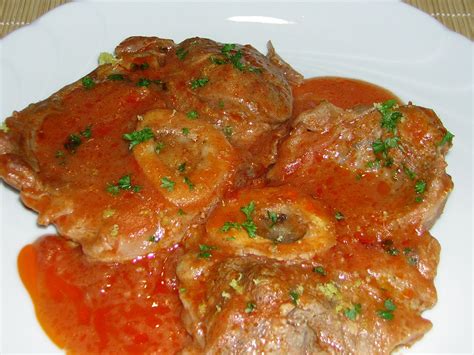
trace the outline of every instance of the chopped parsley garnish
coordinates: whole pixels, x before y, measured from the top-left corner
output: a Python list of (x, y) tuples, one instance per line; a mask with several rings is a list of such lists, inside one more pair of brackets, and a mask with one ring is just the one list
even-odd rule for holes
[(84, 88), (87, 89), (91, 89), (96, 85), (94, 81), (91, 77), (87, 76), (84, 76), (81, 81)]
[(60, 158), (64, 158), (65, 154), (63, 151), (60, 150), (56, 151), (55, 156), (55, 157), (59, 159)]
[(188, 119), (193, 120), (197, 119), (199, 116), (198, 112), (196, 110), (192, 110), (187, 113), (187, 117)]
[(213, 246), (203, 245), (205, 244), (200, 244), (199, 247), (200, 252), (198, 253), (198, 257), (201, 258), (208, 259), (212, 257), (212, 255), (211, 251), (217, 248)]
[(400, 137), (391, 137), (389, 138), (388, 138), (383, 141), (380, 139), (378, 139), (372, 143), (372, 148), (375, 154), (376, 153), (388, 153), (389, 149), (394, 148), (398, 146), (399, 138)]
[(353, 307), (349, 308), (346, 308), (344, 311), (344, 315), (349, 319), (353, 321), (356, 320), (357, 316), (361, 313), (361, 304), (354, 304)]
[(159, 238), (155, 236), (151, 236), (148, 240), (151, 242), (155, 243), (159, 242), (160, 239)]
[(270, 228), (271, 228), (277, 223), (278, 219), (278, 214), (276, 212), (268, 211), (267, 212), (267, 216), (271, 223), (269, 227)]
[(82, 141), (79, 135), (75, 134), (70, 134), (67, 139), (65, 143), (64, 142), (64, 147), (67, 151), (71, 153), (75, 153), (76, 149), (82, 144)]
[(119, 179), (117, 184), (115, 184), (109, 183), (106, 189), (107, 191), (113, 195), (118, 195), (121, 189), (122, 190), (126, 190), (135, 192), (139, 192), (141, 190), (141, 186), (136, 185), (132, 185), (131, 180), (131, 176), (129, 175), (124, 175)]
[(398, 249), (394, 247), (393, 242), (391, 239), (386, 239), (382, 241), (382, 246), (385, 252), (388, 254), (392, 256), (396, 256), (400, 253)]
[(214, 56), (212, 56), (209, 58), (212, 63), (218, 65), (222, 65), (227, 63), (227, 60), (225, 59)]
[(131, 150), (135, 146), (140, 143), (144, 142), (154, 137), (154, 135), (151, 129), (147, 127), (143, 129), (142, 130), (124, 134), (122, 137), (125, 140), (130, 141), (129, 149)]
[(252, 218), (251, 216), (253, 213), (255, 209), (255, 205), (254, 201), (252, 201), (246, 206), (244, 206), (240, 208), (241, 212), (243, 212), (247, 219), (251, 219)]
[(341, 213), (343, 212), (337, 211), (335, 214), (335, 219), (338, 221), (344, 220), (345, 218), (345, 216)]
[(232, 44), (226, 43), (228, 44), (224, 44), (221, 50), (221, 52), (225, 54), (226, 53), (230, 52), (231, 50), (235, 49), (236, 45), (237, 44)]
[(392, 313), (396, 310), (396, 306), (394, 303), (392, 299), (388, 299), (384, 301), (384, 310), (378, 310), (377, 313), (380, 318), (387, 320), (391, 320), (394, 318), (394, 314)]
[(417, 195), (415, 198), (415, 201), (419, 203), (421, 203), (423, 200), (423, 194), (425, 193), (426, 189), (426, 182), (423, 180), (417, 180), (417, 182), (415, 184), (414, 189)]
[(221, 53), (223, 54), (225, 58), (214, 57), (214, 56), (210, 57), (211, 62), (215, 64), (220, 65), (230, 63), (237, 69), (240, 71), (246, 71), (254, 73), (261, 73), (263, 69), (255, 67), (246, 65), (241, 61), (243, 57), (243, 53), (241, 49), (235, 51), (236, 45), (234, 44), (224, 44), (221, 49)]
[(194, 80), (190, 82), (191, 89), (193, 89), (193, 90), (198, 88), (203, 87), (209, 82), (209, 79), (207, 77), (203, 77)]
[(178, 167), (177, 170), (182, 173), (183, 172), (185, 171), (186, 167), (186, 163), (185, 162), (181, 163)]
[(183, 49), (185, 48), (178, 48), (176, 51), (176, 56), (177, 56), (179, 60), (183, 60), (185, 59), (189, 52), (190, 51)]
[(300, 297), (301, 297), (301, 292), (298, 291), (300, 290), (295, 289), (297, 290), (291, 290), (289, 293), (289, 294), (291, 301), (294, 305), (298, 305)]
[(415, 192), (418, 194), (423, 194), (425, 192), (426, 188), (426, 182), (423, 180), (418, 180), (415, 184)]
[(253, 221), (254, 220), (247, 220), (240, 225), (245, 229), (247, 233), (250, 238), (255, 238), (256, 236), (257, 227)]
[(182, 131), (183, 135), (187, 136), (190, 132), (189, 128), (185, 128), (187, 127), (183, 128), (182, 127)]
[(227, 137), (231, 137), (233, 134), (233, 130), (231, 126), (225, 126), (223, 130), (225, 136)]
[(178, 213), (178, 215), (182, 216), (186, 214), (184, 210), (180, 208), (177, 213)]
[(437, 145), (440, 146), (442, 146), (446, 144), (446, 143), (450, 143), (454, 137), (454, 135), (450, 132), (448, 130), (442, 139)]
[(161, 151), (165, 146), (165, 144), (163, 142), (159, 141), (159, 143), (158, 141), (155, 147), (155, 151), (158, 155)]
[(140, 78), (137, 83), (137, 86), (144, 87), (148, 87), (151, 83), (152, 81), (150, 79), (144, 78)]
[(251, 313), (255, 310), (256, 306), (256, 304), (254, 302), (248, 301), (245, 310), (246, 313)]
[(237, 279), (232, 279), (230, 283), (229, 282), (229, 286), (233, 288), (238, 294), (242, 294), (244, 290), (243, 286), (240, 285), (239, 282), (242, 278), (242, 273), (239, 273), (239, 275)]
[(313, 268), (313, 272), (317, 273), (323, 276), (327, 276), (325, 275), (327, 274), (325, 268), (321, 266), (318, 266)]
[(223, 226), (222, 226), (220, 230), (223, 232), (226, 232), (233, 228), (234, 229), (240, 229), (241, 227), (239, 223), (235, 222), (231, 222), (227, 221), (228, 222), (225, 222)]
[(123, 81), (125, 79), (123, 75), (121, 74), (110, 74), (107, 78), (112, 81)]
[(221, 98), (218, 102), (218, 107), (221, 109), (225, 108), (224, 107), (224, 102)]
[(165, 189), (170, 192), (173, 191), (174, 187), (176, 183), (171, 180), (167, 177), (163, 177), (162, 179), (161, 177), (161, 183), (160, 187)]
[(416, 176), (415, 172), (411, 170), (405, 165), (403, 163), (403, 166), (402, 166), (405, 173), (409, 178), (410, 180), (414, 180)]
[(186, 185), (188, 185), (189, 189), (189, 190), (193, 190), (195, 186), (190, 180), (188, 177), (184, 177), (184, 179), (183, 180)]
[(384, 102), (380, 104), (376, 105), (377, 110), (379, 111), (382, 116), (381, 121), (381, 127), (384, 128), (393, 133), (396, 133), (396, 128), (398, 123), (403, 116), (401, 112), (391, 110), (397, 105), (397, 101), (395, 99), (391, 99)]
[(91, 129), (91, 125), (88, 126), (82, 131), (80, 133), (82, 136), (88, 139), (90, 139), (92, 135)]

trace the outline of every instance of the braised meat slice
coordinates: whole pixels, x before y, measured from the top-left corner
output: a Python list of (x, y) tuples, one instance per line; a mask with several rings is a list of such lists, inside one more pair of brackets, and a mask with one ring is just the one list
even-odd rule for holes
[[(350, 224), (357, 219), (353, 232), (366, 228), (368, 234), (381, 236), (399, 228), (414, 227), (421, 233), (429, 229), (441, 213), (452, 185), (451, 177), (445, 173), (446, 163), (444, 158), (451, 144), (446, 130), (437, 116), (432, 110), (412, 105), (398, 106), (393, 100), (373, 107), (358, 107), (351, 110), (343, 110), (327, 102), (322, 103), (312, 110), (304, 112), (297, 117), (292, 124), (293, 130), (281, 145), (277, 162), (267, 175), (273, 184), (290, 183), (321, 199), (333, 208), (335, 213), (340, 212), (345, 216), (344, 222)], [(371, 225), (384, 227), (371, 230)]]
[(237, 148), (244, 161), (239, 170), (243, 181), (263, 174), (265, 168), (275, 161), (277, 140), (287, 131), (280, 125), (291, 117), (293, 99), (291, 89), (285, 74), (291, 70), (281, 64), (276, 64), (249, 45), (223, 44), (205, 38), (190, 38), (177, 45), (174, 55), (167, 59), (166, 83), (168, 88), (167, 103), (168, 107), (187, 113), (196, 118), (205, 119), (224, 132), (233, 146)]
[(431, 323), (420, 316), (420, 312), (433, 306), (437, 298), (432, 281), (424, 279), (414, 267), (400, 259), (396, 260), (381, 251), (364, 247), (338, 245), (312, 262), (296, 263), (254, 256), (234, 257), (222, 249), (212, 249), (208, 258), (202, 258), (202, 248), (195, 248), (184, 257), (178, 267), (178, 276), (184, 291), (179, 294), (185, 309), (184, 323), (187, 329), (194, 337), (193, 349), (197, 352), (204, 350), (208, 353), (293, 353), (298, 354), (331, 353), (363, 354), (374, 353), (387, 354), (399, 346), (411, 344), (431, 328)]

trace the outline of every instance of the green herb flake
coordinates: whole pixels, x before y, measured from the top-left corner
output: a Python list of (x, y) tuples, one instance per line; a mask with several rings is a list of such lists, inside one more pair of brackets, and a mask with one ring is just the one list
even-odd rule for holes
[(161, 177), (161, 183), (160, 187), (164, 189), (165, 189), (170, 192), (174, 190), (174, 187), (176, 183), (171, 180), (167, 177), (163, 177), (162, 179)]
[(147, 127), (143, 129), (142, 130), (124, 134), (122, 137), (125, 140), (130, 141), (129, 149), (131, 150), (135, 146), (140, 143), (144, 142), (150, 139), (154, 138), (154, 134), (150, 128)]
[(341, 213), (343, 212), (337, 211), (335, 214), (335, 219), (338, 221), (344, 220), (345, 218), (345, 216)]
[(190, 84), (191, 89), (193, 89), (193, 90), (198, 88), (203, 87), (209, 82), (209, 79), (207, 77), (203, 77), (191, 81)]
[(182, 163), (178, 166), (177, 170), (182, 173), (185, 171), (186, 167), (186, 163), (184, 162)]
[(221, 52), (224, 54), (229, 52), (234, 49), (235, 49), (236, 45), (237, 44), (229, 44), (227, 43), (226, 45), (225, 43), (221, 49)]
[(92, 125), (88, 125), (84, 130), (80, 132), (80, 135), (88, 139), (90, 139), (92, 135), (91, 126)]
[(225, 126), (223, 130), (225, 136), (227, 137), (231, 137), (233, 134), (233, 128), (230, 126)]
[(248, 205), (241, 207), (240, 210), (245, 215), (247, 219), (251, 219), (252, 217), (252, 215), (255, 209), (255, 202), (253, 201), (251, 201)]
[(387, 320), (393, 320), (394, 316), (393, 312), (385, 310), (378, 310), (377, 313), (380, 318)]
[(194, 120), (198, 118), (199, 116), (198, 112), (196, 110), (192, 110), (192, 111), (187, 112), (187, 118), (191, 120)]
[(145, 78), (140, 78), (137, 83), (137, 86), (142, 87), (147, 87), (153, 82), (149, 79)]
[(298, 305), (300, 297), (301, 297), (300, 293), (296, 290), (291, 290), (289, 293), (289, 294), (291, 301), (294, 305)]
[(423, 180), (419, 180), (415, 183), (415, 187), (414, 187), (416, 194), (423, 194), (425, 192), (426, 188), (426, 182)]
[(324, 276), (328, 275), (327, 274), (326, 270), (322, 266), (318, 266), (313, 268), (313, 272), (314, 272), (318, 274)]
[(230, 222), (228, 221), (224, 223), (224, 225), (219, 229), (223, 232), (227, 232), (231, 229), (239, 229), (241, 228), (240, 224), (235, 222)]
[(187, 136), (190, 132), (189, 128), (185, 128), (187, 127), (183, 128), (182, 129), (182, 134), (186, 136)]
[(212, 56), (208, 59), (210, 59), (211, 63), (218, 65), (222, 65), (227, 63), (227, 60), (225, 59), (214, 56)]
[(158, 243), (160, 239), (158, 237), (154, 236), (150, 236), (148, 240), (149, 241), (153, 243)]
[(357, 317), (361, 312), (361, 304), (354, 304), (353, 307), (349, 308), (346, 308), (344, 311), (344, 315), (349, 319), (353, 321), (354, 321), (358, 318)]
[(381, 120), (381, 127), (386, 129), (391, 132), (395, 133), (397, 125), (400, 120), (403, 116), (401, 112), (391, 110), (397, 105), (397, 101), (393, 99), (384, 102), (376, 105), (377, 110), (379, 111), (382, 117)]
[(117, 74), (112, 74), (108, 75), (107, 79), (113, 81), (121, 81), (125, 80), (125, 77), (121, 74), (115, 73)]
[(276, 223), (277, 223), (278, 219), (278, 214), (276, 212), (268, 211), (267, 209), (267, 215), (268, 219), (272, 222), (271, 223), (269, 227), (269, 228), (273, 228)]
[(185, 59), (189, 52), (189, 51), (184, 48), (181, 47), (176, 50), (176, 56), (177, 56), (180, 61), (181, 59), (181, 61)]
[(245, 229), (247, 233), (250, 238), (255, 238), (256, 236), (257, 227), (253, 221), (252, 220), (248, 220), (240, 224)]
[(454, 137), (454, 135), (450, 132), (448, 130), (442, 139), (437, 145), (440, 146), (442, 146), (446, 144), (446, 143), (450, 143)]
[(98, 62), (99, 65), (108, 64), (114, 64), (118, 61), (112, 53), (104, 52), (99, 53)]
[(70, 134), (67, 139), (65, 143), (64, 142), (64, 147), (67, 151), (71, 153), (75, 153), (76, 149), (82, 144), (82, 141), (79, 135), (75, 134)]
[(388, 299), (384, 301), (384, 305), (385, 309), (389, 311), (393, 311), (396, 310), (396, 306), (393, 301), (392, 299)]
[(249, 301), (249, 303), (248, 301), (245, 309), (245, 313), (252, 313), (256, 308), (256, 304), (253, 302)]
[(179, 208), (177, 214), (181, 216), (185, 215), (186, 214), (184, 210), (180, 208), (180, 210)]
[(402, 164), (403, 170), (407, 176), (408, 176), (410, 180), (414, 180), (416, 177), (416, 175), (414, 171), (410, 170), (407, 166), (403, 164), (403, 166)]
[(224, 102), (221, 98), (218, 102), (218, 106), (221, 110), (222, 109), (224, 108)]
[(84, 88), (88, 90), (93, 88), (96, 85), (94, 81), (91, 77), (87, 76), (84, 76), (81, 81)]
[(155, 147), (155, 151), (158, 155), (160, 153), (165, 146), (164, 142), (159, 141), (159, 143), (158, 141)]
[(391, 320), (394, 318), (394, 314), (393, 313), (396, 309), (397, 308), (395, 304), (392, 299), (386, 299), (384, 302), (384, 310), (378, 310), (377, 313), (380, 318), (387, 320)]
[(113, 195), (118, 195), (121, 189), (122, 190), (127, 190), (135, 192), (139, 192), (141, 190), (141, 186), (136, 185), (132, 185), (131, 176), (132, 175), (124, 175), (118, 180), (117, 184), (108, 183), (106, 190), (108, 192), (112, 194)]
[(195, 186), (188, 177), (184, 177), (184, 179), (183, 180), (186, 185), (188, 185), (189, 189), (189, 190), (193, 190), (195, 187)]
[(212, 250), (216, 249), (217, 248), (213, 246), (209, 246), (204, 244), (200, 244), (199, 247), (200, 253), (199, 251), (198, 256), (199, 258), (208, 259), (212, 257)]

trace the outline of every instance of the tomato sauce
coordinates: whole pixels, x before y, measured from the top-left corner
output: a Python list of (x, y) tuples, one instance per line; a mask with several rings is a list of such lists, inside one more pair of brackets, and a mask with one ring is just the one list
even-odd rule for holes
[[(71, 353), (174, 353), (182, 349), (189, 340), (180, 317), (182, 308), (178, 295), (179, 286), (176, 279), (175, 266), (181, 251), (180, 247), (175, 247), (160, 254), (152, 254), (123, 263), (101, 263), (90, 261), (83, 253), (81, 248), (61, 238), (49, 236), (23, 248), (18, 258), (18, 267), (21, 278), (33, 301), (38, 319), (44, 330), (56, 345)], [(327, 100), (346, 109), (358, 104), (371, 104), (397, 97), (390, 92), (375, 85), (358, 80), (332, 77), (312, 78), (294, 89), (294, 112), (297, 114), (316, 105), (322, 100)], [(357, 201), (341, 197), (340, 202), (348, 206), (331, 206), (348, 214)], [(96, 135), (108, 134), (111, 129), (105, 122), (103, 126), (97, 128)], [(330, 188), (324, 191), (310, 191), (316, 195), (323, 195), (339, 189)], [(342, 180), (350, 181), (356, 190), (357, 180), (352, 176)], [(384, 186), (378, 186), (376, 196), (384, 196)], [(326, 185), (337, 187), (337, 181), (328, 178)], [(361, 191), (359, 197), (363, 199), (370, 195), (371, 191)], [(51, 175), (55, 175), (54, 167), (49, 167)], [(43, 154), (54, 154), (51, 150)], [(77, 125), (77, 131), (83, 126)], [(127, 168), (133, 170), (133, 164)], [(53, 121), (50, 129), (54, 130)], [(101, 186), (107, 182), (102, 180)]]

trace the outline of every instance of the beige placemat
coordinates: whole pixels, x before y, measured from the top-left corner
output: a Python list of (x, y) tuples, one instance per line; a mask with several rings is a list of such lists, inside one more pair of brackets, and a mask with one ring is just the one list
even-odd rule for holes
[[(405, 2), (418, 8), (434, 17), (449, 28), (473, 40), (474, 36), (474, 0), (404, 0)], [(31, 22), (48, 11), (60, 5), (70, 1), (71, 0), (0, 0), (0, 38), (4, 36), (10, 32)]]

